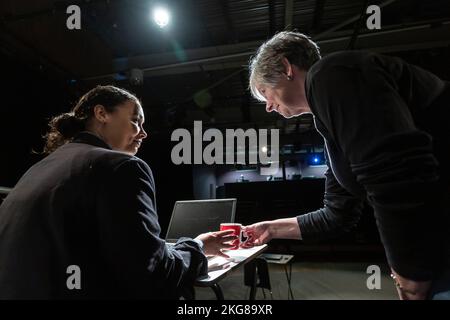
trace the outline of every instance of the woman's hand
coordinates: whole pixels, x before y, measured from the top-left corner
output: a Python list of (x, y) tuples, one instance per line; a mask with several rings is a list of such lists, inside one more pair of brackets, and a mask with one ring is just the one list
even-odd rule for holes
[(273, 235), (270, 221), (264, 221), (247, 226), (243, 227), (243, 231), (246, 233), (248, 238), (245, 243), (241, 245), (244, 248), (250, 248), (256, 246), (262, 245), (268, 243), (273, 237)]
[(298, 240), (301, 239), (301, 233), (299, 225), (296, 217), (291, 218), (285, 218), (274, 220), (261, 222), (257, 223), (244, 227), (244, 231), (249, 238), (241, 247), (246, 248), (251, 248), (251, 247), (265, 244), (274, 238), (279, 239), (294, 239)]
[(234, 246), (230, 242), (238, 239), (238, 236), (232, 235), (234, 232), (234, 230), (224, 230), (226, 231), (221, 231), (205, 233), (200, 235), (195, 238), (203, 242), (203, 250), (206, 256), (221, 256), (226, 258), (230, 257), (224, 253), (220, 250), (232, 248)]
[(392, 273), (391, 276), (394, 280), (396, 287), (400, 300), (424, 300), (426, 299), (431, 286), (431, 281), (416, 281), (405, 278), (401, 276), (391, 269)]

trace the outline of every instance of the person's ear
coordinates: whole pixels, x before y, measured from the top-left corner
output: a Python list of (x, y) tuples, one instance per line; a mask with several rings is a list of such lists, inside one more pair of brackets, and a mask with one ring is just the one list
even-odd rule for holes
[(288, 80), (292, 80), (293, 76), (293, 70), (292, 65), (286, 57), (283, 57), (282, 60), (283, 65), (285, 70), (285, 74)]
[(99, 104), (99, 105), (94, 106), (93, 110), (94, 112), (94, 116), (100, 123), (104, 124), (108, 122), (109, 118), (108, 113), (105, 108), (104, 106)]

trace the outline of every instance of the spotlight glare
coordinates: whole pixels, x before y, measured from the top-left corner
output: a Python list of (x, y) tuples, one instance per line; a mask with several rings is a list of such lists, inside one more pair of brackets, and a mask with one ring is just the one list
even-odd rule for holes
[(261, 150), (263, 153), (267, 153), (268, 149), (267, 150), (267, 146), (263, 146), (261, 149)]
[(160, 28), (164, 28), (169, 22), (170, 18), (170, 14), (168, 10), (164, 8), (160, 7), (159, 8), (155, 8), (153, 11), (153, 18), (155, 22)]

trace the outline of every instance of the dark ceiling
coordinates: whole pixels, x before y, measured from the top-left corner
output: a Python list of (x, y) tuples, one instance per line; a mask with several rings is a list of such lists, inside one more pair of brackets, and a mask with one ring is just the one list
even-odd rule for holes
[[(288, 131), (303, 131), (311, 129), (311, 117), (304, 117), (286, 121), (274, 114), (265, 113), (264, 107), (252, 99), (248, 94), (246, 65), (250, 56), (262, 42), (278, 31), (286, 29), (296, 29), (311, 36), (319, 43), (323, 54), (348, 48), (353, 35), (359, 36), (354, 43), (354, 49), (368, 49), (389, 54), (417, 52), (433, 53), (439, 56), (449, 53), (450, 35), (450, 2), (446, 0), (392, 0), (382, 1), (348, 0), (174, 0), (161, 1), (172, 11), (172, 24), (166, 29), (160, 29), (150, 20), (150, 10), (158, 2), (147, 0), (107, 0), (63, 1), (39, 0), (29, 1), (1, 0), (0, 5), (0, 31), (1, 53), (39, 70), (45, 76), (65, 83), (76, 95), (99, 83), (114, 83), (136, 92), (143, 101), (146, 112), (155, 129), (192, 125), (193, 120), (203, 120), (208, 125), (233, 127), (281, 127)], [(368, 3), (381, 6), (382, 30), (368, 30), (360, 18)], [(81, 7), (81, 30), (67, 30), (66, 25), (66, 7), (75, 3)], [(136, 86), (129, 83), (131, 69), (143, 70), (144, 84)], [(449, 71), (449, 63), (442, 67)]]

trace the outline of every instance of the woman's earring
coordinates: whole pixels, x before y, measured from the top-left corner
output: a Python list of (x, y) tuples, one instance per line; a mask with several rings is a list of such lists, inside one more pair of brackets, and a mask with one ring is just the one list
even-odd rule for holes
[(291, 75), (287, 75), (287, 80), (291, 81), (292, 80), (292, 76)]

